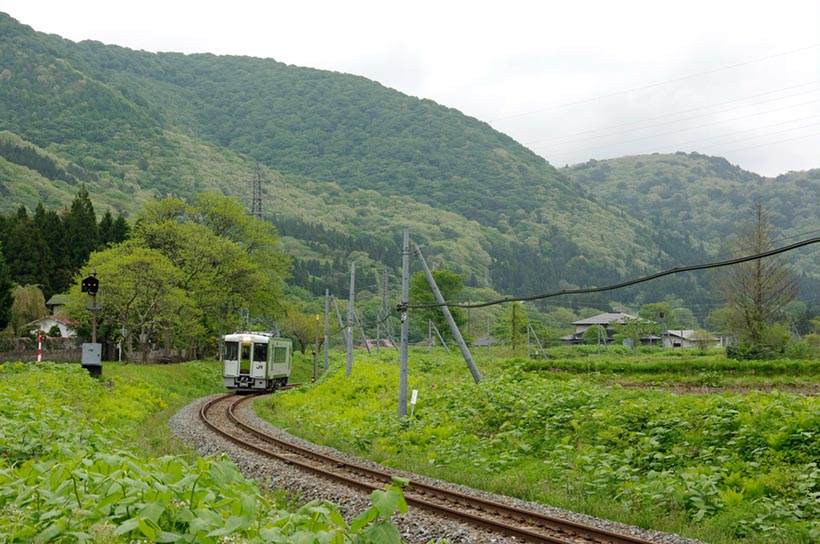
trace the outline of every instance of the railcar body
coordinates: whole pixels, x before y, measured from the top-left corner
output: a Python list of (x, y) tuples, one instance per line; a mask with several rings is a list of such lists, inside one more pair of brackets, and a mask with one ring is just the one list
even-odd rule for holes
[(291, 371), (292, 353), (292, 341), (276, 337), (269, 333), (261, 332), (243, 332), (223, 336), (223, 381), (226, 388), (242, 392), (273, 390), (279, 387), (286, 385)]

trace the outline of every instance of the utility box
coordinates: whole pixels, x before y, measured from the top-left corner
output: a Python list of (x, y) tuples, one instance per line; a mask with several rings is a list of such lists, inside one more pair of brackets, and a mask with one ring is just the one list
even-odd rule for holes
[(102, 375), (101, 352), (101, 343), (84, 343), (82, 346), (82, 356), (81, 365), (87, 370), (88, 370), (91, 376), (98, 377)]

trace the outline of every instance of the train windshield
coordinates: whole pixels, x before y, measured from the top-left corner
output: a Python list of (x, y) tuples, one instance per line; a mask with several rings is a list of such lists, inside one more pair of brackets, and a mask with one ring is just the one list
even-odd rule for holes
[(255, 361), (266, 362), (268, 355), (268, 345), (263, 343), (255, 343), (254, 346), (253, 360)]
[(238, 342), (234, 342), (226, 341), (224, 347), (224, 359), (229, 360), (238, 360)]

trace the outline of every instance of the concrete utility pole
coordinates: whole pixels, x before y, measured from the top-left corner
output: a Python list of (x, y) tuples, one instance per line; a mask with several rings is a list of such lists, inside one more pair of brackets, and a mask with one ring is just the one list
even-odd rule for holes
[(319, 339), (319, 326), (320, 314), (315, 315), (316, 320), (315, 333), (314, 361), (313, 374), (313, 381), (315, 382), (318, 378), (318, 361)]
[(407, 306), (409, 299), (409, 257), (410, 253), (409, 240), (409, 229), (404, 229), (403, 233), (402, 256), (402, 291), (400, 304), (401, 320), (400, 355), (400, 376), (399, 391), (398, 416), (403, 417), (407, 415), (408, 368), (408, 346), (409, 326)]
[(440, 332), (435, 324), (430, 319), (430, 324), (435, 332), (441, 343), (445, 349), (448, 353), (450, 352), (449, 348), (443, 338)]
[(354, 309), (354, 314), (358, 328), (359, 328), (365, 347), (369, 355), (372, 355), (371, 349), (370, 349), (364, 329), (360, 318), (357, 312), (356, 313)]
[(457, 343), (476, 383), (480, 383), (482, 379), (481, 375), (463, 338), (455, 322), (449, 309), (446, 305), (444, 300), (420, 250), (414, 241), (413, 248), (415, 253), (419, 258), (423, 269), (436, 299), (442, 310), (450, 328), (451, 332)]
[(348, 338), (348, 334), (343, 321), (342, 320), (338, 304), (336, 299), (334, 295), (331, 295), (331, 297), (339, 324), (341, 331), (342, 329), (343, 336), (346, 342)]
[(324, 324), (324, 371), (327, 372), (329, 364), (328, 361), (329, 349), (328, 345), (329, 341), (329, 290), (326, 288), (325, 301)]
[(352, 325), (354, 321), (354, 308), (355, 286), (355, 262), (351, 262), (350, 290), (347, 313), (347, 357), (346, 376), (348, 377), (352, 374), (353, 352), (353, 344)]

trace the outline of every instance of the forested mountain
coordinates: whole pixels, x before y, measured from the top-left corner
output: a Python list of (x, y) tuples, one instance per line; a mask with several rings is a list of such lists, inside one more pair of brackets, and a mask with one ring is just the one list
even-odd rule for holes
[[(271, 217), (307, 242), (325, 244), (321, 229), (343, 232), (350, 241), (384, 235), (390, 243), (400, 236), (400, 225), (417, 226), (433, 257), (479, 281), (488, 279), (501, 290), (516, 291), (552, 288), (562, 279), (575, 283), (601, 283), (643, 270), (652, 255), (650, 230), (614, 208), (586, 197), (578, 187), (532, 152), (479, 121), (429, 101), (412, 98), (360, 77), (289, 66), (268, 59), (147, 53), (91, 42), (77, 43), (36, 32), (5, 15), (0, 18), (0, 126), (15, 145), (5, 147), (6, 173), (1, 180), (11, 203), (35, 206), (37, 199), (60, 199), (76, 178), (86, 180), (101, 209), (111, 205), (117, 210), (137, 209), (149, 196), (171, 194), (185, 198), (207, 189), (238, 195), (244, 193), (256, 159), (278, 183), (268, 187)], [(35, 147), (27, 156), (49, 157), (75, 178), (36, 167), (18, 151), (31, 143)], [(56, 188), (33, 191), (16, 176), (23, 171), (29, 179), (47, 178)], [(317, 248), (317, 258), (328, 248)]]
[[(769, 211), (775, 228), (780, 234), (777, 245), (784, 245), (818, 235), (820, 222), (820, 170), (793, 172), (773, 178), (765, 178), (732, 165), (726, 159), (696, 154), (677, 153), (633, 156), (601, 161), (593, 161), (563, 169), (569, 176), (597, 197), (616, 204), (638, 220), (651, 225), (657, 231), (656, 240), (665, 252), (674, 252), (673, 245), (689, 254), (681, 254), (684, 263), (698, 257), (718, 256), (725, 238), (734, 233), (739, 225), (750, 221), (752, 205), (759, 199)], [(809, 247), (788, 254), (787, 258), (794, 263), (798, 272), (818, 277), (820, 270), (816, 247)]]
[[(295, 282), (318, 293), (328, 286), (343, 291), (347, 263), (353, 258), (368, 276), (385, 266), (395, 270), (400, 262), (399, 243), (402, 227), (408, 225), (430, 261), (464, 275), (469, 285), (490, 285), (508, 294), (553, 290), (562, 285), (602, 285), (669, 266), (689, 263), (715, 251), (711, 240), (684, 228), (669, 228), (650, 213), (641, 213), (574, 170), (560, 171), (524, 147), (480, 121), (433, 102), (410, 97), (362, 77), (285, 65), (274, 60), (204, 54), (150, 53), (88, 41), (79, 43), (40, 33), (0, 13), (0, 213), (9, 213), (22, 204), (33, 210), (40, 200), (50, 209), (66, 205), (84, 182), (98, 211), (136, 212), (153, 197), (172, 195), (185, 199), (207, 190), (245, 198), (258, 164), (266, 180), (265, 216), (276, 224), (293, 259)], [(672, 293), (687, 300), (704, 295), (691, 276), (654, 283), (646, 298)], [(643, 181), (648, 187), (660, 182), (649, 173)]]

